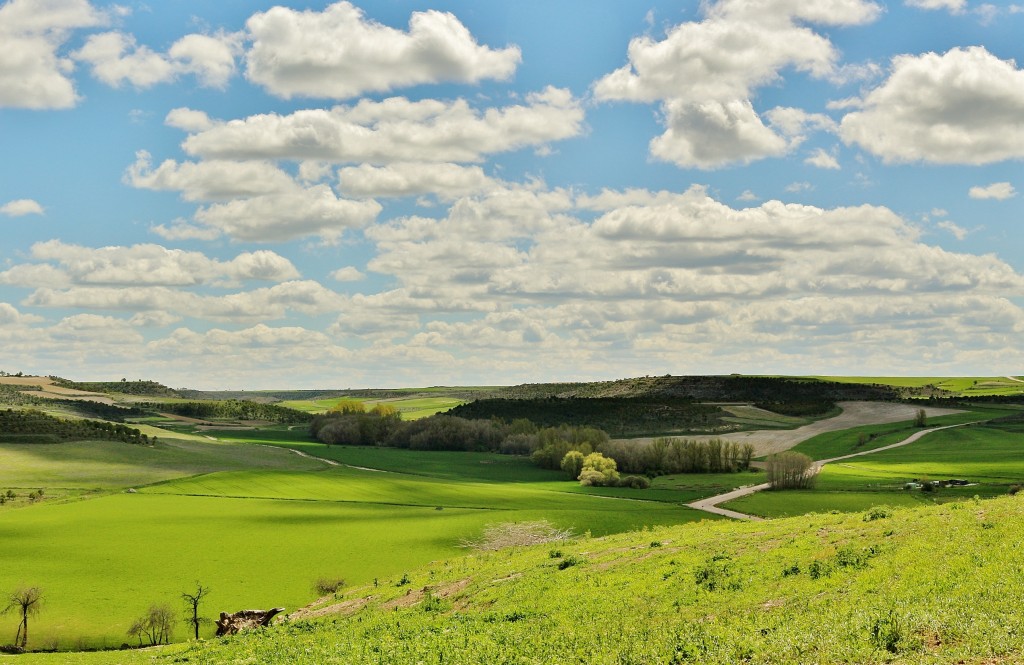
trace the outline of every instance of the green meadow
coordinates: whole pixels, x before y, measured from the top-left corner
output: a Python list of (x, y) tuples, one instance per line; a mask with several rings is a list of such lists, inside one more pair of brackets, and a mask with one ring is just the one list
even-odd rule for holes
[(302, 411), (308, 413), (325, 413), (341, 402), (357, 401), (363, 404), (368, 410), (378, 405), (387, 405), (396, 408), (404, 420), (411, 420), (425, 417), (446, 411), (462, 404), (466, 403), (467, 399), (445, 396), (428, 396), (417, 395), (408, 397), (377, 399), (368, 399), (348, 397), (339, 397), (315, 400), (289, 400), (278, 402), (278, 405)]
[(815, 376), (810, 378), (846, 383), (862, 383), (886, 385), (901, 388), (923, 388), (930, 387), (967, 397), (976, 396), (1024, 394), (1024, 380), (1020, 377), (862, 377)]
[[(176, 440), (166, 430), (155, 448), (103, 442), (0, 446), (0, 489), (46, 487), (47, 500), (35, 505), (17, 501), (0, 509), (0, 590), (27, 583), (45, 588), (46, 609), (32, 621), (31, 647), (111, 647), (129, 641), (125, 633), (131, 621), (156, 602), (179, 606), (179, 595), (197, 580), (214, 590), (203, 610), (208, 615), (250, 607), (284, 606), (292, 610), (313, 600), (312, 583), (321, 576), (344, 578), (349, 584), (390, 584), (409, 569), (465, 553), (464, 541), (478, 538), (488, 525), (546, 519), (558, 527), (595, 536), (700, 519), (702, 514), (681, 506), (672, 491), (652, 501), (589, 495), (557, 472), (545, 471), (520, 458), (476, 453), (433, 453), (379, 449), (339, 449), (303, 441), (304, 431), (278, 429), (209, 431), (203, 440)], [(282, 446), (387, 471), (364, 470), (303, 457)], [(0, 617), (0, 636), (17, 627), (13, 615)], [(175, 637), (185, 639), (185, 627), (179, 624)]]
[(324, 615), (292, 620), (264, 631), (134, 653), (75, 654), (69, 661), (41, 653), (19, 658), (19, 663), (269, 663), (375, 665), (470, 663), (582, 663), (600, 665), (862, 663), (957, 663), (975, 665), (1024, 662), (1024, 582), (1024, 549), (1018, 545), (1024, 526), (1024, 499), (1008, 497), (990, 501), (966, 500), (941, 506), (808, 516), (762, 523), (723, 522), (653, 528), (645, 531), (488, 553), (442, 560), (408, 571), (408, 582), (351, 587), (318, 602)]
[[(996, 423), (977, 423), (934, 432), (908, 445), (829, 464), (821, 469), (814, 490), (786, 491), (763, 491), (722, 505), (726, 508), (765, 517), (780, 517), (833, 510), (854, 511), (881, 504), (907, 506), (958, 501), (976, 496), (991, 497), (1007, 494), (1011, 488), (1024, 483), (1024, 422)], [(971, 484), (961, 487), (942, 487), (930, 492), (904, 488), (907, 482), (943, 480), (965, 479)], [(910, 432), (901, 432), (902, 439)]]

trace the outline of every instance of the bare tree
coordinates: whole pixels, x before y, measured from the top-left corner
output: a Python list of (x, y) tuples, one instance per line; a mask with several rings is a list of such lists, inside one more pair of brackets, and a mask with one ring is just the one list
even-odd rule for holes
[(128, 630), (127, 635), (138, 638), (141, 646), (143, 637), (148, 639), (151, 646), (170, 642), (172, 632), (176, 621), (174, 613), (170, 606), (166, 604), (152, 605), (145, 615), (135, 620)]
[(181, 593), (181, 597), (186, 606), (186, 622), (193, 627), (195, 639), (199, 640), (199, 630), (201, 625), (212, 622), (210, 620), (199, 616), (199, 606), (202, 601), (210, 592), (210, 588), (202, 586), (200, 582), (196, 580), (195, 587), (195, 591), (190, 593), (188, 592)]
[(21, 587), (17, 589), (8, 596), (8, 603), (2, 613), (7, 613), (15, 610), (20, 614), (21, 618), (16, 634), (15, 645), (24, 649), (28, 640), (28, 617), (37, 614), (41, 609), (43, 594), (41, 587)]

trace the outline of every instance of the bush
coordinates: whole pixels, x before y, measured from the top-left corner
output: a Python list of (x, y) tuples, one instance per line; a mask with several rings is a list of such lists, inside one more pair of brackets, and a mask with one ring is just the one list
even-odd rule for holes
[(345, 586), (345, 580), (341, 578), (320, 577), (314, 582), (313, 587), (314, 592), (321, 596), (332, 595), (337, 593), (339, 589)]
[(888, 518), (892, 516), (892, 510), (884, 506), (877, 506), (872, 508), (865, 514), (863, 518), (865, 522)]
[(651, 484), (649, 479), (643, 476), (629, 475), (620, 479), (619, 486), (632, 488), (635, 489), (648, 489)]

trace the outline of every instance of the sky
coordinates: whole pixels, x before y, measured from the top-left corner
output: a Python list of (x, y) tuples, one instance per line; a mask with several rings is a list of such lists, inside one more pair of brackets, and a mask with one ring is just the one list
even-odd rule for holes
[(175, 387), (207, 389), (336, 388), (508, 384), (670, 374), (1024, 375), (1024, 4), (947, 0), (664, 0), (380, 1), (348, 2), (6, 0), (0, 11), (0, 371), (58, 375), (79, 380), (154, 379)]

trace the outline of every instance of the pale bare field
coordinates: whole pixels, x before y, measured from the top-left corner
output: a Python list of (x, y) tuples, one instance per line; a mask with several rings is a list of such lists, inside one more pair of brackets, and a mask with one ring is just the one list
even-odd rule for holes
[(109, 405), (114, 403), (110, 397), (102, 393), (89, 392), (66, 388), (55, 385), (52, 380), (47, 377), (0, 377), (0, 384), (30, 386), (39, 386), (42, 390), (33, 390), (28, 393), (32, 396), (49, 399), (68, 399), (97, 402)]
[[(821, 433), (846, 429), (859, 426), (913, 420), (918, 409), (924, 408), (928, 417), (932, 417), (960, 413), (962, 410), (924, 407), (914, 405), (883, 402), (841, 402), (837, 404), (843, 409), (842, 413), (834, 417), (814, 422), (795, 429), (787, 430), (756, 430), (715, 435), (686, 435), (686, 439), (707, 440), (716, 438), (743, 443), (751, 443), (755, 449), (755, 456), (768, 455), (786, 450)], [(628, 439), (639, 442), (649, 442), (652, 438)]]

